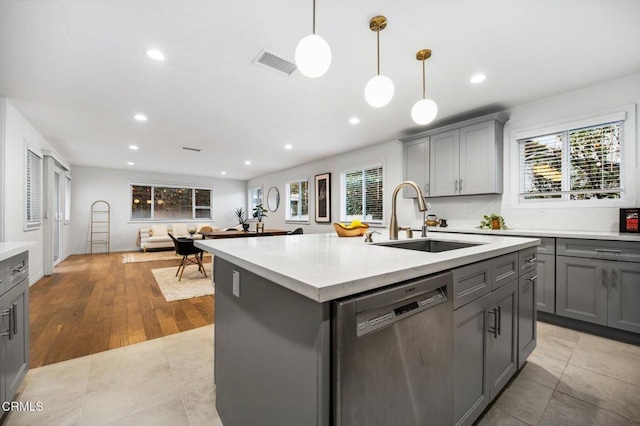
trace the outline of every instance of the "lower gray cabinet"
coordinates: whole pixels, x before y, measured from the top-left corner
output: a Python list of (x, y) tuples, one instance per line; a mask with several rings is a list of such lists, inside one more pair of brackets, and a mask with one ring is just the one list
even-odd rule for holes
[(608, 326), (633, 332), (640, 333), (640, 263), (620, 262), (612, 262), (609, 266), (609, 278), (608, 309), (607, 322)]
[(520, 277), (518, 281), (518, 370), (522, 367), (528, 357), (536, 347), (537, 337), (537, 296), (536, 298), (539, 276), (540, 267), (536, 271), (527, 273), (526, 275)]
[(26, 252), (0, 263), (0, 267), (5, 273), (6, 292), (0, 296), (0, 403), (11, 401), (27, 373), (29, 364), (29, 295), (28, 260)]
[(604, 260), (580, 257), (557, 256), (557, 286), (556, 313), (571, 318), (633, 332), (640, 333), (640, 273), (640, 263)]
[(536, 282), (536, 303), (538, 311), (546, 312), (551, 314), (555, 313), (555, 299), (556, 295), (555, 280), (555, 269), (556, 263), (554, 254), (544, 254), (538, 253), (537, 258), (537, 274), (538, 278)]
[(607, 288), (606, 277), (607, 261), (595, 259), (577, 257), (557, 256), (556, 261), (557, 274), (556, 281), (557, 292), (556, 297), (556, 314), (597, 324), (607, 325)]
[(454, 379), (454, 416), (456, 425), (471, 425), (506, 384), (517, 370), (517, 319), (518, 305), (517, 280), (514, 280), (500, 288), (454, 311), (455, 332)]

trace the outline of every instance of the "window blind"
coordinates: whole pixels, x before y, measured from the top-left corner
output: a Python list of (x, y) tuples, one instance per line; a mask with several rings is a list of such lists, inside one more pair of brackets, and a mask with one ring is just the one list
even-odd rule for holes
[(622, 163), (622, 121), (569, 130), (560, 132), (518, 140), (519, 150), (520, 200), (575, 200), (619, 198), (622, 191), (623, 174)]
[(27, 227), (33, 227), (41, 225), (41, 195), (42, 191), (41, 187), (42, 177), (42, 160), (40, 156), (28, 148), (27, 153), (26, 182), (26, 221)]
[(348, 220), (358, 219), (370, 222), (379, 222), (383, 220), (383, 168), (380, 164), (379, 166), (369, 167), (344, 173), (343, 176), (344, 187), (343, 194), (343, 204), (344, 206), (343, 219)]

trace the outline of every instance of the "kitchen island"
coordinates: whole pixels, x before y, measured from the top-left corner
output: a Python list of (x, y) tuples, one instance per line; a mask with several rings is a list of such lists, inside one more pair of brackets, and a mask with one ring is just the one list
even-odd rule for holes
[[(362, 237), (340, 238), (334, 234), (295, 235), (247, 239), (195, 241), (195, 245), (214, 254), (214, 279), (216, 290), (215, 380), (217, 389), (216, 406), (225, 425), (277, 424), (282, 425), (337, 424), (332, 399), (336, 385), (332, 370), (332, 337), (334, 322), (331, 302), (337, 300), (448, 271), (471, 271), (464, 268), (470, 265), (478, 271), (464, 275), (454, 273), (454, 285), (446, 287), (447, 297), (453, 301), (453, 306), (470, 306), (473, 299), (469, 295), (484, 299), (491, 294), (490, 278), (497, 282), (504, 277), (518, 278), (518, 253), (529, 251), (539, 243), (538, 239), (473, 235), (438, 234), (436, 239), (450, 243), (463, 242), (477, 245), (459, 249), (434, 253), (385, 247), (387, 233), (382, 230), (375, 243), (364, 243)], [(469, 278), (467, 287), (456, 289), (455, 282)], [(510, 361), (515, 372), (515, 348)], [(518, 324), (513, 322), (512, 343)], [(503, 263), (488, 263), (497, 258), (503, 259)], [(475, 266), (489, 265), (484, 270)], [(484, 320), (490, 315), (482, 314)], [(453, 326), (448, 332), (454, 334)]]

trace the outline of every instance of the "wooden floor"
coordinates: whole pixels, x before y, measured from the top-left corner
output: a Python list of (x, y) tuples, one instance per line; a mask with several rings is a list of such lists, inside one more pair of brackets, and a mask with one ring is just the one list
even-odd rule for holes
[(152, 269), (179, 265), (179, 260), (127, 263), (122, 262), (122, 253), (71, 256), (55, 267), (53, 275), (43, 278), (30, 288), (30, 310), (31, 368), (38, 367), (164, 336), (211, 324), (214, 318), (214, 295), (171, 302), (165, 300), (152, 274)]

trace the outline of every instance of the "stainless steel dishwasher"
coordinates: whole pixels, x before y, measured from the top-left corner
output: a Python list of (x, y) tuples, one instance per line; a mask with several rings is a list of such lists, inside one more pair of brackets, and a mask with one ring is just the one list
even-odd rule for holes
[(376, 291), (332, 302), (333, 330), (332, 335), (333, 417), (335, 426), (453, 425), (453, 311), (451, 298), (452, 274), (448, 273), (408, 281)]

